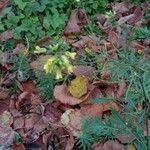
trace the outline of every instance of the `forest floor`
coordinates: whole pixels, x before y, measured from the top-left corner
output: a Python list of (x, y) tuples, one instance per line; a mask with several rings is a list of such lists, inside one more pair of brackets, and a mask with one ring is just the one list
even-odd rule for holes
[[(54, 16), (50, 19), (47, 11), (51, 2), (43, 1), (44, 4), (39, 7), (39, 17), (37, 12), (31, 12), (31, 16), (26, 16), (32, 10), (26, 10), (28, 3), (20, 0), (18, 1), (14, 0), (12, 5), (8, 0), (0, 0), (0, 94), (0, 150), (89, 150), (150, 150), (150, 4), (148, 1), (143, 3), (115, 2), (108, 4), (108, 9), (103, 13), (93, 12), (92, 18), (84, 9), (78, 8), (70, 11), (68, 18), (65, 15), (59, 14), (58, 10), (53, 8)], [(43, 22), (43, 30), (39, 23), (38, 16)], [(45, 10), (41, 10), (42, 6), (46, 6)], [(43, 14), (48, 15), (43, 19)], [(52, 34), (58, 30), (58, 33)], [(16, 15), (15, 9), (18, 11)]]

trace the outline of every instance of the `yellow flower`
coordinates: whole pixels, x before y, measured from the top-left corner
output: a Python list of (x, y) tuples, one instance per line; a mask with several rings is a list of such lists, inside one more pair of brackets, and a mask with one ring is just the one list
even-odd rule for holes
[(61, 56), (61, 57), (64, 64), (67, 64), (65, 65), (69, 64), (69, 62), (68, 58), (64, 55)]
[(59, 44), (55, 44), (53, 45), (49, 45), (49, 48), (53, 50), (53, 51), (57, 51), (59, 47)]
[(60, 69), (58, 69), (55, 71), (56, 75), (56, 79), (61, 79), (62, 78), (62, 74)]
[(68, 73), (72, 73), (73, 72), (73, 68), (75, 68), (71, 65), (70, 65), (67, 67)]
[(34, 52), (35, 54), (39, 54), (44, 53), (46, 52), (46, 48), (41, 48), (38, 46), (36, 46), (36, 48)]
[(75, 59), (76, 53), (74, 52), (66, 52), (66, 56), (70, 57), (71, 59)]
[(49, 59), (48, 59), (47, 63), (44, 65), (44, 69), (46, 73), (51, 72), (52, 72), (53, 61), (55, 60), (53, 57)]
[(91, 53), (91, 49), (87, 48), (85, 48), (85, 50), (87, 53)]

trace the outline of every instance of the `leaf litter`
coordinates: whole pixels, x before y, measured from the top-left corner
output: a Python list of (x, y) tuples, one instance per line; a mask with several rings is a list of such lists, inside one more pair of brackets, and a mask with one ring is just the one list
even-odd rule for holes
[[(15, 76), (15, 80), (20, 84), (17, 85), (18, 89), (14, 94), (10, 94), (11, 92), (7, 90), (8, 87), (4, 85), (3, 77), (0, 76), (0, 107), (2, 111), (0, 111), (0, 144), (3, 148), (10, 147), (14, 150), (23, 150), (27, 147), (44, 147), (44, 149), (51, 148), (70, 150), (73, 150), (76, 144), (76, 139), (82, 132), (81, 128), (82, 124), (82, 119), (86, 116), (93, 118), (98, 116), (103, 119), (106, 113), (110, 111), (109, 117), (113, 108), (118, 112), (122, 114), (123, 109), (121, 105), (124, 102), (120, 100), (127, 90), (128, 83), (124, 80), (122, 80), (118, 83), (111, 82), (111, 75), (107, 71), (101, 72), (101, 77), (95, 80), (94, 75), (97, 68), (87, 65), (77, 64), (73, 71), (72, 76), (69, 83), (64, 83), (60, 82), (55, 85), (51, 101), (44, 102), (42, 97), (39, 94), (35, 80), (19, 81)], [(63, 38), (67, 42), (78, 52), (78, 55), (82, 54), (86, 48), (90, 49), (96, 54), (105, 48), (110, 58), (112, 54), (117, 56), (119, 49), (122, 45), (121, 40), (122, 29), (113, 24), (109, 18), (104, 15), (98, 14), (96, 21), (100, 30), (105, 34), (101, 38), (100, 44), (93, 38), (84, 34), (83, 31), (84, 27), (89, 23), (88, 17), (84, 11), (76, 9), (72, 11), (69, 20), (64, 29)], [(116, 21), (119, 26), (126, 24), (127, 27), (139, 25), (144, 16), (144, 12), (141, 6), (128, 5), (130, 3), (122, 2), (120, 3), (115, 3), (111, 4), (112, 11), (114, 11), (114, 18), (117, 17)], [(135, 145), (131, 143), (136, 139), (131, 135), (124, 135), (124, 136), (117, 134), (114, 140), (108, 140), (97, 141), (91, 146), (92, 150), (135, 150)], [(27, 49), (23, 43), (17, 43), (16, 47), (13, 49), (12, 53), (4, 52), (0, 52), (0, 70), (4, 70), (10, 74), (12, 65), (11, 57), (20, 53), (21, 49)], [(34, 72), (39, 71), (43, 71), (43, 66), (51, 56), (49, 55), (41, 55), (31, 58), (29, 67)], [(13, 38), (12, 30), (0, 33), (0, 44)], [(105, 96), (111, 97), (114, 101), (107, 101), (96, 104), (91, 101), (95, 100), (93, 99)], [(137, 50), (145, 51), (145, 46), (142, 42), (134, 41), (131, 45)], [(51, 39), (48, 37), (44, 37), (37, 42), (41, 46)], [(0, 11), (6, 7), (8, 1), (0, 1)], [(16, 132), (19, 133), (19, 143), (14, 143), (14, 137)], [(78, 37), (72, 40), (68, 38), (71, 35), (75, 35)], [(9, 80), (9, 84), (12, 84), (12, 80)], [(123, 144), (128, 141), (127, 145)], [(118, 60), (118, 57), (114, 58)], [(74, 61), (78, 63), (78, 60)]]

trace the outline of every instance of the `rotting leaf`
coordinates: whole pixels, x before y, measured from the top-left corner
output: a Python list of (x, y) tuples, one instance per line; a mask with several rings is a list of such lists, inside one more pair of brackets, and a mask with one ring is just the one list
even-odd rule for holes
[(87, 78), (86, 77), (81, 75), (82, 76), (77, 76), (74, 80), (73, 79), (68, 87), (68, 89), (72, 96), (76, 98), (80, 98), (87, 93)]
[(136, 150), (135, 145), (133, 144), (129, 144), (126, 146), (127, 150)]

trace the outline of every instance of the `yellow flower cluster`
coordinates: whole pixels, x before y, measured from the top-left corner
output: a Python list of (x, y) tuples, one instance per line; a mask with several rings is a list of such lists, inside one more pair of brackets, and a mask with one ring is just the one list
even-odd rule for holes
[(76, 54), (77, 53), (66, 52), (65, 55), (57, 56), (53, 56), (49, 59), (48, 60), (46, 64), (44, 65), (44, 69), (46, 73), (54, 73), (56, 77), (56, 79), (61, 79), (63, 77), (62, 74), (62, 70), (64, 70), (64, 69), (68, 71), (68, 73), (74, 72), (73, 71), (73, 65), (70, 63), (69, 58), (74, 59)]

